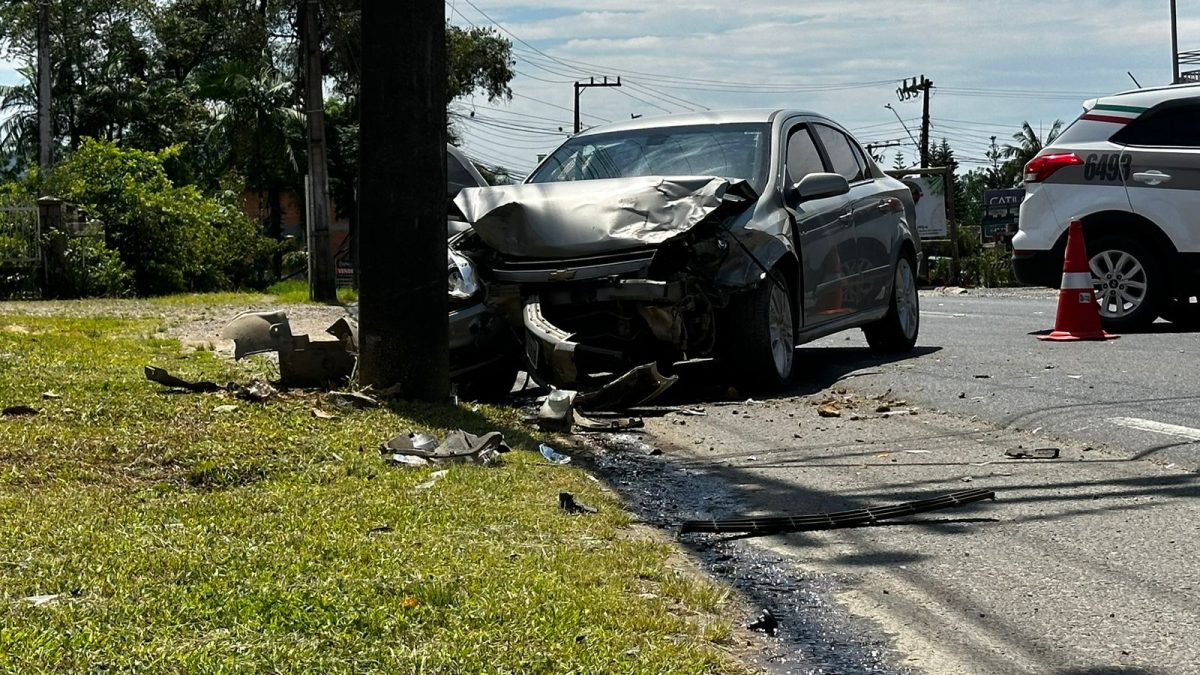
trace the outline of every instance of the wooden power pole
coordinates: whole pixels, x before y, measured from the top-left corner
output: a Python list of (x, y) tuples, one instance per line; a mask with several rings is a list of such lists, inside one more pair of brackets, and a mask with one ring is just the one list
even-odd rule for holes
[(360, 382), (382, 388), (397, 385), (404, 398), (443, 402), (449, 394), (447, 245), (446, 240), (446, 90), (447, 84), (444, 0), (363, 0), (361, 13), (360, 178)]
[(305, 77), (305, 92), (304, 101), (307, 124), (308, 191), (307, 212), (308, 263), (310, 300), (332, 304), (337, 302), (335, 270), (330, 235), (330, 209), (326, 152), (323, 88), (321, 53), (320, 0), (302, 0), (303, 25), (302, 37)]
[(39, 168), (43, 173), (49, 170), (53, 159), (52, 154), (53, 137), (51, 123), (51, 70), (49, 16), (49, 0), (38, 0), (38, 32), (37, 36), (38, 120), (39, 144)]

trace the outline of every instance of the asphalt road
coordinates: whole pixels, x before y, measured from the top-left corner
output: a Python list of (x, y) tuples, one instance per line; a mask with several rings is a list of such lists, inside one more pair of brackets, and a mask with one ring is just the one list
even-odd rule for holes
[[(647, 442), (664, 451), (650, 460), (717, 489), (671, 490), (668, 519), (823, 512), (920, 499), (969, 488), (994, 489), (998, 500), (913, 518), (904, 524), (760, 538), (751, 543), (785, 557), (796, 570), (835, 578), (834, 603), (887, 638), (892, 667), (930, 673), (1200, 673), (1200, 474), (1200, 428), (1200, 397), (1194, 335), (1161, 328), (1103, 343), (1053, 344), (1038, 342), (1030, 333), (1051, 327), (1056, 306), (1050, 294), (922, 296), (923, 332), (916, 355), (891, 361), (872, 357), (858, 332), (832, 337), (801, 349), (805, 374), (788, 395), (754, 402), (714, 402), (701, 387), (685, 388), (680, 401), (705, 407), (702, 418), (671, 414), (647, 420)], [(1010, 459), (1006, 450), (1059, 447), (1057, 460)], [(817, 403), (832, 400), (841, 417), (819, 417)], [(683, 538), (702, 551), (704, 536)]]
[(888, 363), (877, 362), (865, 350), (865, 342), (858, 333), (825, 339), (802, 350), (812, 368), (801, 380), (811, 385), (853, 373), (855, 387), (865, 391), (883, 391), (890, 388), (933, 408), (987, 421), (1005, 428), (1027, 430), (1102, 446), (1125, 457), (1143, 459), (1193, 470), (1200, 467), (1200, 333), (1178, 331), (1171, 323), (1159, 322), (1150, 331), (1104, 342), (1060, 343), (1038, 341), (1033, 334), (1053, 327), (1057, 296), (1052, 292), (1018, 291), (988, 295), (947, 295), (931, 293), (922, 294), (922, 322), (917, 357)]

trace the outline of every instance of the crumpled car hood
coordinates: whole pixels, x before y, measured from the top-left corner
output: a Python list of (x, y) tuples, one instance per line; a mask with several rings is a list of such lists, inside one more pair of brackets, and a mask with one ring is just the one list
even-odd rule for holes
[(550, 258), (591, 255), (659, 244), (681, 235), (703, 221), (725, 203), (750, 203), (758, 196), (746, 181), (709, 177), (672, 177), (653, 176), (626, 178), (527, 184), (463, 189), (454, 201), (484, 243), (504, 255), (535, 258)]

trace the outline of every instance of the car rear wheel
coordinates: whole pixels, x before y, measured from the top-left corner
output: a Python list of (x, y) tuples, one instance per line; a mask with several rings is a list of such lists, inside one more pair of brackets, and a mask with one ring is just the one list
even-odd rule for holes
[(755, 288), (735, 299), (728, 312), (725, 343), (723, 348), (727, 364), (733, 368), (736, 379), (747, 389), (766, 391), (777, 390), (789, 382), (793, 373), (795, 358), (795, 327), (791, 288), (777, 267), (767, 278)]
[(1102, 324), (1106, 329), (1120, 332), (1144, 327), (1157, 319), (1160, 302), (1164, 295), (1163, 282), (1156, 260), (1149, 250), (1137, 241), (1125, 237), (1109, 236), (1088, 244), (1090, 267)]
[(904, 353), (912, 350), (915, 345), (919, 331), (919, 306), (913, 262), (908, 256), (902, 256), (896, 265), (893, 287), (888, 313), (881, 319), (863, 328), (868, 344), (873, 351), (881, 353)]

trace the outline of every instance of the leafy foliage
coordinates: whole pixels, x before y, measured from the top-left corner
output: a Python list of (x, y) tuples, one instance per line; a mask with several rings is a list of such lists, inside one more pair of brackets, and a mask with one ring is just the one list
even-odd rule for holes
[(85, 139), (79, 149), (48, 176), (48, 185), (67, 200), (82, 206), (106, 226), (107, 240), (133, 274), (134, 290), (143, 295), (220, 290), (232, 287), (262, 287), (267, 280), (264, 273), (273, 249), (272, 242), (259, 234), (255, 225), (242, 213), (236, 192), (227, 191), (216, 198), (205, 197), (195, 186), (175, 186), (168, 177), (163, 163), (179, 152), (176, 147), (157, 152), (123, 149), (108, 141)]

